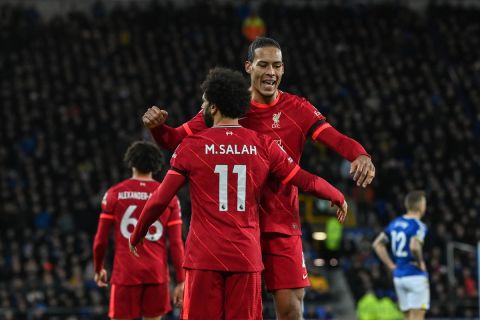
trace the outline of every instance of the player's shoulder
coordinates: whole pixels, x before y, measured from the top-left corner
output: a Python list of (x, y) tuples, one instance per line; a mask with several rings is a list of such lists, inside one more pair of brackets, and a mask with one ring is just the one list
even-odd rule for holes
[(401, 227), (405, 229), (408, 227), (408, 222), (402, 217), (404, 216), (399, 216), (395, 218), (388, 224), (387, 229), (392, 229), (396, 227)]
[(128, 179), (117, 183), (107, 189), (103, 196), (102, 201), (102, 206), (106, 207), (110, 207), (116, 202), (117, 196), (122, 190), (126, 188), (126, 184), (128, 181)]
[(299, 119), (310, 119), (313, 115), (313, 119), (321, 120), (325, 120), (325, 116), (309, 101), (305, 97), (289, 93), (282, 92), (282, 100), (281, 98), (283, 108), (290, 111), (290, 116)]
[(280, 101), (288, 103), (290, 105), (294, 104), (295, 105), (302, 105), (306, 102), (308, 102), (308, 101), (305, 97), (291, 93), (290, 93), (282, 91), (279, 93), (281, 94)]
[(259, 143), (264, 146), (266, 146), (270, 143), (274, 141), (273, 138), (263, 133), (257, 132), (257, 131), (246, 128), (243, 129), (245, 129), (243, 133), (248, 134)]
[(427, 227), (425, 223), (418, 219), (411, 219), (413, 220), (412, 224), (413, 224), (416, 230), (420, 230), (424, 232), (427, 230)]
[(177, 147), (174, 152), (175, 157), (179, 151), (182, 150), (186, 149), (190, 149), (196, 145), (198, 145), (203, 138), (203, 131), (200, 132), (186, 137), (185, 137)]
[[(151, 189), (155, 190), (160, 186), (160, 182), (156, 180), (146, 180), (148, 181), (144, 181), (142, 182)], [(140, 183), (142, 183), (141, 181)]]
[(239, 129), (242, 134), (248, 134), (254, 137), (261, 137), (265, 136), (265, 135), (249, 128), (243, 127), (243, 126), (240, 128)]
[(109, 188), (107, 189), (107, 193), (116, 193), (120, 191), (126, 187), (128, 187), (127, 186), (131, 180), (132, 179), (126, 179), (113, 185)]

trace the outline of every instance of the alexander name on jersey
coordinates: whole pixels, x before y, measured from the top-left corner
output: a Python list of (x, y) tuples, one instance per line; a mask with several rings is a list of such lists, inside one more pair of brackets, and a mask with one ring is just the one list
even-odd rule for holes
[(254, 145), (240, 145), (232, 144), (234, 145), (226, 144), (228, 145), (222, 144), (217, 145), (213, 144), (207, 145), (206, 143), (205, 148), (205, 154), (207, 155), (211, 154), (228, 155), (230, 154), (235, 155), (257, 155), (257, 147)]
[(131, 199), (141, 200), (145, 200), (145, 201), (149, 199), (151, 195), (151, 193), (143, 192), (126, 191), (122, 192), (119, 192), (118, 195), (118, 200)]

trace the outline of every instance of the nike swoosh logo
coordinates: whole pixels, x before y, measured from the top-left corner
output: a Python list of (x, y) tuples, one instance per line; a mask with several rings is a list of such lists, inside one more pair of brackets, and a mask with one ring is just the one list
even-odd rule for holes
[(306, 279), (308, 276), (308, 274), (305, 274), (301, 277), (304, 279)]

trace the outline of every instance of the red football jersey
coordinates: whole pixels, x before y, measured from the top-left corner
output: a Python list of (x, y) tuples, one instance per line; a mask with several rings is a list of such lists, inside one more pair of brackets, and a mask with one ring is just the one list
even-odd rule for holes
[(111, 284), (134, 285), (150, 283), (163, 283), (169, 280), (167, 263), (166, 242), (163, 231), (170, 225), (182, 223), (178, 198), (174, 197), (165, 213), (150, 228), (143, 245), (138, 248), (140, 257), (136, 257), (130, 253), (128, 242), (144, 206), (151, 195), (160, 184), (156, 181), (148, 181), (132, 179), (128, 179), (112, 187), (106, 192), (102, 201), (102, 211), (101, 218), (114, 219), (114, 238), (115, 242), (114, 261)]
[[(269, 136), (279, 144), (295, 162), (299, 163), (306, 139), (310, 136), (315, 137), (322, 130), (329, 127), (324, 116), (311, 104), (304, 98), (280, 91), (276, 100), (267, 105), (257, 103), (252, 100), (250, 109), (244, 117), (240, 119), (240, 124), (245, 127)], [(301, 230), (299, 212), (298, 191), (297, 187), (290, 185), (281, 185), (274, 179), (270, 179), (264, 191), (261, 207), (261, 232), (277, 232), (292, 235), (301, 235)], [(202, 113), (200, 112), (183, 126), (187, 134), (191, 135), (201, 131), (206, 128)]]
[(171, 162), (172, 169), (188, 177), (192, 207), (192, 215), (189, 233), (186, 243), (186, 247), (184, 267), (194, 269), (227, 271), (234, 272), (255, 272), (263, 269), (260, 244), (259, 213), (259, 205), (263, 188), (270, 173), (279, 179), (289, 180), (300, 168), (273, 140), (266, 136), (240, 126), (219, 125), (186, 138), (173, 154)]

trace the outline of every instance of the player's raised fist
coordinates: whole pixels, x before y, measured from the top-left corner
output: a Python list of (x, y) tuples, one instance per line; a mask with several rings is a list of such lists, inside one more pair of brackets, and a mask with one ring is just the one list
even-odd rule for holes
[(148, 109), (143, 116), (142, 119), (144, 126), (150, 129), (157, 127), (164, 124), (166, 121), (168, 116), (168, 112), (164, 110), (162, 110), (158, 107), (157, 106), (153, 106), (149, 108)]

